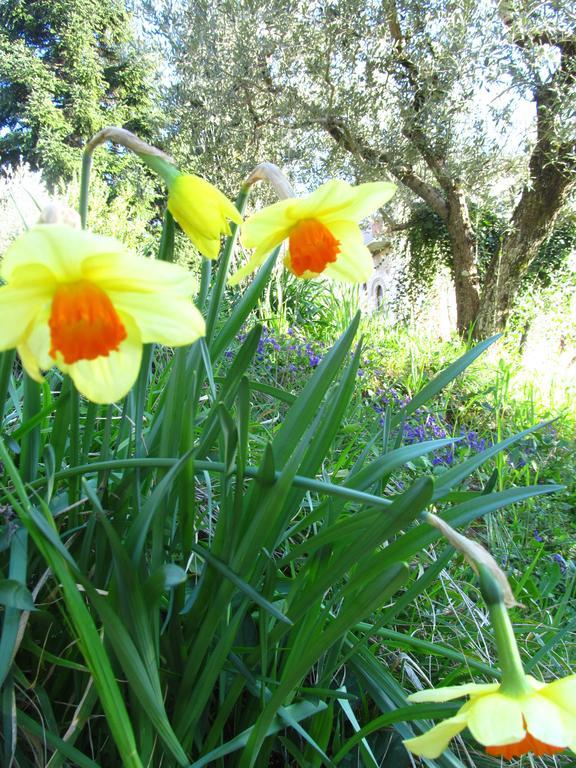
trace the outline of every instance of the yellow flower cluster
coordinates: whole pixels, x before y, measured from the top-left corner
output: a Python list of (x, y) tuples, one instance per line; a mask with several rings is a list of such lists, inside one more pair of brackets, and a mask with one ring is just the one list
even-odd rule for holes
[[(0, 265), (0, 277), (5, 284), (0, 289), (0, 351), (16, 347), (26, 371), (36, 381), (42, 381), (41, 371), (56, 366), (71, 377), (77, 389), (95, 403), (110, 403), (126, 395), (136, 381), (144, 343), (154, 342), (174, 346), (190, 344), (205, 334), (204, 320), (190, 299), (195, 287), (191, 274), (178, 265), (135, 256), (127, 252), (117, 240), (58, 223), (41, 224), (23, 234), (7, 250)], [(288, 239), (289, 243), (285, 264), (297, 277), (308, 278), (321, 275), (352, 282), (366, 282), (373, 268), (370, 256), (357, 223), (387, 201), (395, 191), (392, 183), (372, 183), (353, 187), (342, 181), (330, 181), (304, 199), (286, 199), (253, 215), (242, 225), (241, 236), (245, 246), (256, 249), (248, 263), (229, 282), (235, 283), (255, 269), (276, 246)], [(169, 181), (168, 209), (202, 255), (211, 260), (218, 255), (221, 236), (231, 234), (230, 220), (240, 226), (243, 220), (237, 209), (221, 192), (200, 177), (175, 172)]]

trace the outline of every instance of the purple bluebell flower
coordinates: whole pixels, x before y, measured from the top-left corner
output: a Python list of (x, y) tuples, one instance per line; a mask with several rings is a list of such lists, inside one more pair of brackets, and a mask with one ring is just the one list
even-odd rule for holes
[(552, 554), (552, 559), (558, 564), (562, 573), (565, 573), (567, 569), (567, 564), (565, 560), (561, 554), (557, 553), (556, 552), (553, 556)]
[(311, 367), (315, 367), (320, 363), (321, 359), (319, 356), (313, 353), (309, 352), (308, 354), (309, 362)]

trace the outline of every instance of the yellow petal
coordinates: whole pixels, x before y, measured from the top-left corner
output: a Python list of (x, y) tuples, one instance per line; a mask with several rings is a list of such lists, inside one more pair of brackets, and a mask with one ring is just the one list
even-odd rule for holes
[(188, 296), (196, 290), (196, 280), (192, 273), (179, 265), (148, 258), (137, 257), (128, 253), (98, 255), (86, 260), (82, 266), (82, 277), (95, 283), (106, 292), (129, 292), (147, 294), (159, 293), (180, 296)]
[(24, 368), (30, 377), (36, 381), (40, 382), (44, 379), (41, 374), (41, 370), (47, 370), (53, 366), (55, 362), (49, 355), (50, 345), (50, 332), (48, 324), (50, 309), (45, 307), (37, 316), (29, 328), (26, 335), (18, 346), (17, 350)]
[(461, 732), (466, 726), (466, 715), (459, 713), (453, 717), (439, 723), (430, 730), (420, 736), (404, 740), (404, 746), (414, 754), (429, 759), (433, 759), (439, 757), (446, 749), (451, 739)]
[[(207, 259), (214, 260), (218, 258), (221, 246), (220, 232), (217, 238), (210, 239), (206, 237), (203, 237), (184, 226), (183, 229), (199, 253)], [(224, 234), (229, 234), (229, 232), (224, 232)]]
[(25, 336), (31, 324), (46, 305), (51, 300), (51, 284), (45, 285), (34, 283), (30, 286), (22, 285), (9, 285), (0, 287), (0, 351), (10, 349), (19, 345)]
[(231, 234), (228, 218), (239, 225), (242, 221), (241, 215), (234, 205), (215, 187), (200, 177), (189, 174), (179, 174), (170, 187), (168, 201), (168, 209), (200, 252), (209, 259), (218, 256), (220, 234)]
[(42, 375), (40, 367), (36, 358), (31, 352), (27, 343), (24, 342), (18, 346), (17, 351), (24, 369), (30, 378), (39, 383), (43, 382), (44, 378)]
[(375, 212), (392, 198), (396, 191), (396, 186), (388, 182), (373, 182), (359, 185), (351, 188), (352, 194), (350, 199), (342, 209), (334, 213), (323, 214), (322, 219), (326, 223), (335, 219), (346, 218), (346, 219), (358, 222), (362, 220)]
[(543, 687), (540, 691), (541, 695), (552, 701), (558, 706), (569, 712), (572, 716), (576, 717), (576, 675), (571, 675), (565, 678), (557, 680)]
[(526, 733), (523, 723), (522, 711), (520, 700), (498, 693), (491, 693), (475, 698), (469, 702), (468, 716), (468, 726), (474, 738), (481, 744), (485, 746), (497, 746), (514, 743), (522, 740)]
[(293, 222), (304, 219), (312, 218), (321, 219), (345, 219), (349, 217), (344, 213), (354, 200), (353, 187), (345, 181), (334, 179), (323, 184), (312, 193), (304, 198), (294, 199), (286, 212), (287, 220)]
[(237, 285), (240, 282), (246, 277), (256, 270), (263, 264), (266, 259), (266, 256), (257, 256), (256, 253), (251, 256), (249, 260), (228, 279), (228, 285), (233, 286)]
[(396, 190), (396, 186), (388, 182), (375, 182), (352, 186), (343, 180), (331, 180), (321, 186), (310, 195), (300, 200), (295, 201), (286, 213), (289, 220), (297, 220), (309, 218), (316, 218), (327, 224), (333, 221), (344, 220), (359, 222), (382, 206), (392, 197)]
[(68, 365), (68, 372), (79, 392), (92, 402), (106, 404), (114, 402), (125, 396), (131, 389), (137, 377), (140, 366), (142, 350), (142, 342), (138, 328), (134, 322), (129, 316), (121, 314), (120, 318), (127, 331), (127, 337), (120, 345), (118, 351), (111, 351), (108, 356), (102, 356), (92, 360), (81, 360)]
[(17, 266), (12, 272), (10, 276), (9, 285), (13, 287), (24, 288), (29, 288), (33, 287), (41, 289), (47, 293), (51, 293), (56, 288), (58, 284), (51, 271), (45, 266), (41, 264), (30, 264), (23, 266)]
[(281, 245), (284, 240), (289, 236), (291, 230), (282, 230), (272, 234), (267, 238), (262, 239), (255, 250), (252, 257), (254, 259), (258, 259), (259, 263), (263, 263), (271, 252), (276, 248)]
[(500, 687), (500, 683), (484, 684), (469, 683), (456, 686), (448, 686), (435, 689), (429, 689), (413, 693), (407, 697), (409, 701), (417, 703), (436, 702), (443, 702), (448, 701), (466, 696), (482, 695), (495, 692)]
[(169, 193), (169, 205), (185, 219), (194, 220), (194, 228), (209, 237), (215, 230), (215, 226), (219, 229), (222, 221), (229, 219), (238, 224), (242, 224), (242, 216), (235, 206), (221, 191), (204, 179), (191, 174), (180, 174), (171, 185)]
[(364, 244), (363, 237), (357, 224), (349, 221), (331, 222), (328, 228), (333, 235), (340, 243), (340, 249), (335, 262), (329, 263), (323, 273), (327, 277), (338, 280), (356, 283), (363, 283), (370, 279), (374, 270), (372, 255)]
[(229, 279), (229, 285), (234, 286), (263, 264), (269, 254), (287, 238), (294, 223), (289, 221), (286, 217), (286, 209), (295, 201), (292, 199), (283, 201), (267, 207), (248, 218), (242, 226), (240, 235), (243, 245), (247, 248), (256, 247), (254, 251), (247, 262), (235, 273)]
[(139, 329), (142, 342), (147, 343), (155, 342), (171, 346), (180, 346), (192, 343), (205, 334), (205, 325), (204, 318), (189, 298), (162, 294), (151, 294), (109, 291), (108, 294), (116, 311), (130, 315)]
[(545, 687), (546, 687), (546, 684), (530, 675), (526, 675), (525, 678), (529, 684), (535, 691), (539, 691)]
[[(257, 248), (259, 253), (264, 255), (285, 239), (296, 222), (294, 218), (288, 216), (288, 211), (294, 207), (296, 198), (290, 198), (266, 207), (246, 219), (241, 228), (241, 239), (244, 246), (248, 248)], [(263, 243), (268, 243), (264, 248)]]
[(123, 246), (113, 238), (96, 235), (91, 232), (57, 224), (41, 224), (27, 231), (11, 244), (5, 254), (1, 264), (1, 276), (9, 283), (19, 268), (40, 265), (48, 269), (53, 277), (59, 281), (72, 281), (82, 279), (82, 264), (85, 259), (96, 254), (111, 254), (124, 252)]
[(217, 258), (220, 252), (221, 242), (220, 238), (221, 232), (219, 229), (213, 238), (204, 235), (197, 231), (190, 220), (183, 218), (178, 218), (174, 216), (175, 220), (179, 223), (182, 229), (200, 254), (208, 259), (213, 260)]
[(522, 701), (522, 712), (525, 718), (527, 731), (536, 739), (550, 745), (558, 747), (566, 747), (576, 736), (576, 717), (571, 715), (565, 710), (544, 696), (535, 694)]

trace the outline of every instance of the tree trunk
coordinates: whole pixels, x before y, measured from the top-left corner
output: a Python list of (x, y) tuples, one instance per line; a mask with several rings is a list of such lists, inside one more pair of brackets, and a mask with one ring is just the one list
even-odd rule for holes
[(512, 217), (509, 231), (504, 239), (500, 252), (492, 258), (484, 283), (477, 325), (477, 335), (484, 337), (505, 328), (518, 289), (540, 247), (551, 234), (558, 214), (575, 184), (574, 171), (569, 165), (559, 163), (536, 166), (537, 157), (532, 159), (531, 168), (533, 183), (531, 188), (525, 188)]
[[(494, 255), (489, 265), (483, 289), (477, 325), (478, 335), (484, 336), (505, 328), (517, 291), (540, 247), (551, 234), (558, 214), (576, 183), (576, 146), (573, 135), (560, 141), (558, 125), (576, 82), (576, 38), (568, 37), (564, 39), (546, 41), (558, 47), (561, 55), (560, 64), (550, 81), (540, 84), (535, 91), (537, 137), (530, 161), (530, 185), (525, 187), (512, 216), (508, 233), (505, 237), (499, 253)], [(523, 48), (527, 41), (520, 39), (515, 43)]]
[(459, 187), (454, 186), (448, 194), (448, 213), (445, 222), (450, 236), (452, 255), (453, 278), (455, 290), (457, 313), (457, 326), (459, 334), (464, 335), (474, 328), (479, 306), (479, 280), (476, 259), (475, 239), (464, 194)]

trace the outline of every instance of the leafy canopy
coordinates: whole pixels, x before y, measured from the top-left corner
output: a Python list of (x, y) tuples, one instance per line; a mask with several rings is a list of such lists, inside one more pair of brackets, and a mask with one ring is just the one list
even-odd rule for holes
[[(5, 167), (15, 166), (24, 160), (34, 169), (41, 168), (47, 183), (52, 187), (58, 180), (69, 181), (78, 168), (82, 146), (94, 133), (106, 125), (117, 123), (148, 139), (159, 116), (155, 106), (150, 82), (152, 71), (151, 62), (136, 51), (131, 21), (123, 2), (116, 0), (5, 0), (0, 7), (0, 156)], [(111, 155), (105, 171), (111, 173), (120, 169), (122, 162), (118, 155)]]

